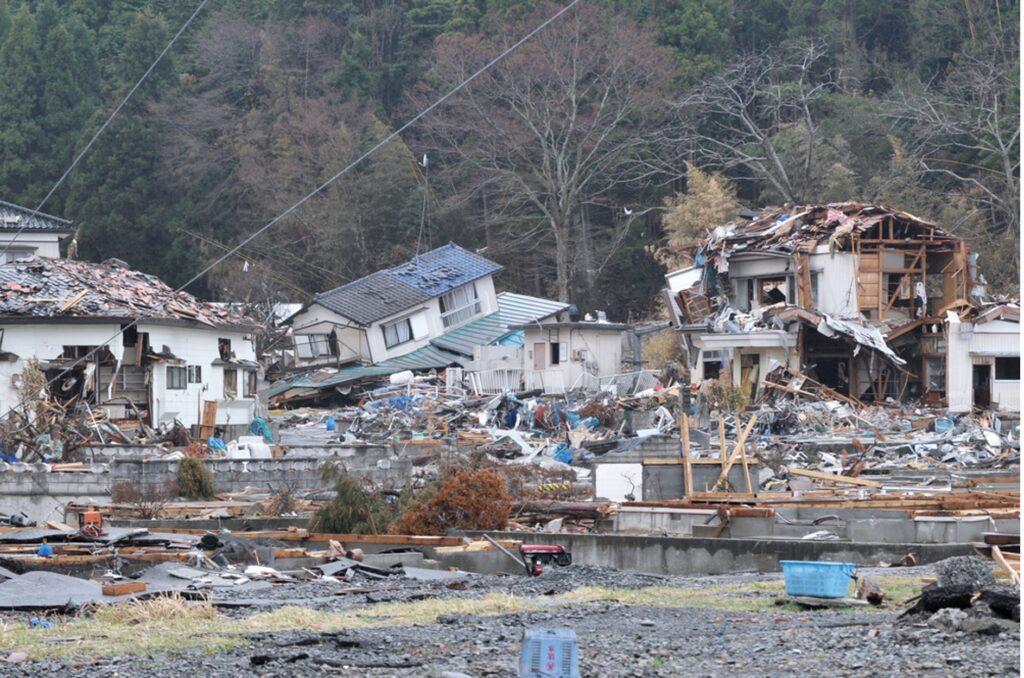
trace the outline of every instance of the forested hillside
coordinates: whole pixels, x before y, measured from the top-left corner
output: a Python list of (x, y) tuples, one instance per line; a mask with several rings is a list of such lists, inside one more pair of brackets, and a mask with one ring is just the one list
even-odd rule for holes
[[(213, 271), (194, 291), (219, 299), (287, 299), (297, 301), (452, 239), (505, 265), (499, 282), (507, 289), (571, 300), (584, 310), (604, 307), (615, 320), (637, 319), (653, 312), (666, 265), (674, 264), (671, 243), (699, 235), (718, 214), (787, 201), (880, 200), (968, 236), (994, 289), (1016, 294), (1019, 275), (1019, 3), (1013, 0), (585, 0), (364, 162)], [(114, 256), (180, 285), (249, 233), (262, 226), (557, 11), (563, 5), (527, 0), (211, 0), (44, 208), (79, 224), (79, 257), (98, 260)], [(0, 0), (0, 199), (35, 207), (200, 0)]]

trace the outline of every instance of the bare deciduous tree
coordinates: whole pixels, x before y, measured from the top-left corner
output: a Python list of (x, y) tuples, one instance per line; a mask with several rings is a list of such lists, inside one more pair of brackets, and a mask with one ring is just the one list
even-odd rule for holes
[[(560, 300), (569, 301), (573, 270), (574, 247), (585, 250), (584, 260), (594, 260), (590, 249), (598, 238), (592, 233), (596, 225), (588, 220), (587, 207), (612, 205), (614, 191), (629, 186), (637, 190), (664, 182), (681, 171), (668, 96), (672, 68), (671, 55), (634, 24), (597, 7), (582, 4), (487, 71), (421, 123), (422, 144), (441, 162), (441, 178), (459, 196), (484, 195), (487, 203), (482, 215), (489, 223), (507, 227), (510, 222), (554, 241), (557, 294)], [(494, 38), (454, 37), (441, 40), (434, 51), (428, 86), (413, 99), (417, 107), (459, 83), (554, 10), (546, 5), (517, 29)], [(612, 233), (607, 245), (612, 248), (617, 240)]]
[[(824, 43), (815, 42), (794, 50), (773, 49), (741, 58), (681, 98), (678, 104), (689, 124), (686, 138), (701, 166), (724, 170), (746, 169), (754, 179), (768, 183), (787, 203), (813, 197), (801, 195), (816, 170), (815, 162), (818, 128), (816, 117), (816, 107), (820, 99), (836, 87), (836, 73), (826, 65), (827, 52)], [(803, 158), (798, 167), (786, 162), (777, 146), (776, 135), (785, 130), (797, 131), (802, 137)]]
[[(1014, 65), (1018, 41), (1015, 35), (1007, 31), (997, 43), (976, 54), (962, 54), (944, 82), (930, 88), (919, 84), (898, 88), (889, 104), (889, 115), (905, 128), (908, 140), (907, 151), (925, 171), (944, 184), (969, 196), (994, 227), (1014, 239), (1019, 238), (1020, 180), (1020, 120), (1019, 97)], [(1019, 270), (1019, 260), (1014, 256), (1015, 272)]]

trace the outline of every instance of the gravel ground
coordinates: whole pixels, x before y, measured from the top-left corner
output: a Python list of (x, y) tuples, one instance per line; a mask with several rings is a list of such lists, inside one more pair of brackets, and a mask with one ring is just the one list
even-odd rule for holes
[[(0, 675), (120, 676), (182, 675), (221, 676), (286, 676), (340, 674), (348, 676), (482, 676), (513, 676), (516, 672), (522, 630), (537, 627), (569, 627), (580, 637), (582, 676), (865, 676), (950, 676), (1019, 675), (1020, 649), (1019, 625), (1003, 620), (987, 634), (933, 627), (926, 616), (897, 620), (898, 610), (878, 612), (768, 610), (760, 613), (741, 613), (699, 608), (626, 605), (614, 602), (589, 602), (500, 616), (443, 616), (434, 624), (340, 632), (286, 632), (256, 636), (252, 645), (213, 655), (191, 652), (150, 657), (114, 657), (87, 664), (35, 660), (0, 667)], [(546, 594), (564, 593), (583, 585), (628, 588), (663, 586), (699, 589), (713, 586), (779, 579), (777, 574), (682, 578), (576, 566), (547, 573), (542, 578), (475, 576), (451, 587), (449, 582), (361, 579), (347, 583), (315, 582), (280, 587), (259, 597), (281, 604), (300, 604), (324, 610), (356, 609), (375, 601), (414, 600), (424, 597), (472, 597), (495, 591), (544, 600)], [(909, 568), (861, 573), (918, 576), (933, 574), (931, 568)], [(340, 587), (388, 588), (380, 591), (342, 596), (332, 595)], [(266, 611), (266, 607), (230, 609), (231, 616)]]

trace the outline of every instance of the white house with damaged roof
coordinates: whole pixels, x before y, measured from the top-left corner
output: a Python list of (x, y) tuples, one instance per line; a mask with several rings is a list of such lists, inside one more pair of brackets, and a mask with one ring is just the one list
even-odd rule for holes
[(70, 405), (104, 412), (125, 429), (141, 423), (154, 427), (177, 420), (188, 427), (199, 426), (203, 411), (216, 407), (215, 425), (249, 425), (258, 408), (259, 369), (252, 340), (252, 322), (224, 308), (174, 290), (155, 277), (131, 269), (116, 259), (97, 264), (61, 259), (35, 257), (0, 265), (0, 412), (24, 406), (20, 392), (24, 370), (34, 358), (47, 378), (51, 396)]
[(473, 365), (480, 346), (522, 345), (522, 333), (509, 329), (513, 325), (556, 318), (567, 313), (569, 304), (508, 292), (496, 293), (493, 277), (502, 266), (451, 242), (400, 265), (377, 272), (337, 288), (319, 294), (285, 322), (292, 330), (294, 356), (291, 372), (272, 386), (270, 396), (279, 402), (323, 398), (335, 391), (348, 392), (352, 383), (384, 377), (405, 370), (422, 371)]
[(0, 264), (32, 256), (55, 258), (60, 257), (60, 241), (74, 233), (72, 221), (6, 202), (0, 200)]

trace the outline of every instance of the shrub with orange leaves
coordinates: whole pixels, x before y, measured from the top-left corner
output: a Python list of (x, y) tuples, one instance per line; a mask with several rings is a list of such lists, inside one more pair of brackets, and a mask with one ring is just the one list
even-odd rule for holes
[(430, 535), (443, 535), (449, 529), (490, 530), (502, 529), (507, 525), (511, 502), (505, 479), (492, 469), (460, 471), (446, 479), (434, 496), (425, 503), (418, 502), (391, 525), (390, 532), (397, 534)]

